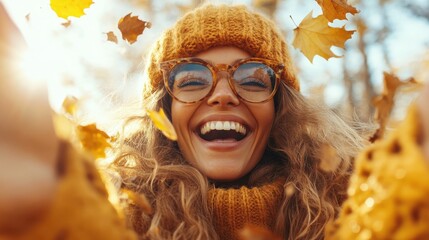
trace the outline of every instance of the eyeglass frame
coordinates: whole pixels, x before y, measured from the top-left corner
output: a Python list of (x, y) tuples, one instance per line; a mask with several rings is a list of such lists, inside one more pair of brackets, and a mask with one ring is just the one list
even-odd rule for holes
[[(226, 64), (213, 64), (206, 61), (200, 58), (192, 57), (186, 58), (180, 58), (166, 61), (159, 63), (159, 67), (163, 73), (163, 78), (164, 86), (171, 97), (180, 102), (187, 104), (191, 104), (199, 102), (211, 95), (216, 87), (219, 80), (217, 74), (220, 72), (227, 72), (228, 74), (227, 80), (230, 87), (234, 94), (240, 99), (246, 102), (253, 103), (263, 103), (268, 101), (272, 99), (275, 95), (277, 91), (280, 84), (281, 74), (284, 71), (285, 65), (272, 60), (261, 58), (252, 57), (252, 58), (241, 59), (237, 61), (232, 65)], [(200, 64), (208, 68), (212, 75), (213, 79), (213, 83), (209, 92), (205, 96), (198, 100), (189, 102), (183, 101), (177, 98), (173, 93), (169, 86), (169, 75), (172, 69), (178, 65), (183, 63), (195, 63)], [(275, 85), (273, 90), (269, 97), (263, 101), (259, 101), (255, 102), (247, 100), (240, 96), (235, 88), (233, 81), (233, 74), (235, 70), (243, 64), (247, 63), (249, 62), (262, 63), (269, 67), (274, 71), (275, 75)]]

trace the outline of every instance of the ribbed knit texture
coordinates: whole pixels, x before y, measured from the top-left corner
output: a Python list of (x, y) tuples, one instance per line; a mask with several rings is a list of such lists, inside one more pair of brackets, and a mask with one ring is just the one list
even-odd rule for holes
[(219, 235), (220, 239), (238, 239), (238, 231), (248, 224), (264, 227), (268, 229), (272, 229), (274, 224), (276, 214), (278, 211), (283, 194), (283, 180), (278, 180), (274, 182), (260, 187), (249, 188), (244, 186), (238, 189), (232, 189), (214, 188), (209, 191), (208, 205), (213, 211), (213, 221), (216, 231)]
[(162, 74), (158, 64), (164, 61), (186, 57), (191, 57), (201, 52), (214, 47), (223, 46), (234, 46), (246, 51), (252, 56), (274, 60), (285, 65), (285, 69), (282, 78), (288, 85), (295, 89), (299, 90), (299, 83), (295, 76), (293, 68), (288, 51), (288, 47), (281, 33), (272, 21), (265, 17), (248, 9), (243, 5), (235, 6), (206, 4), (186, 14), (171, 28), (167, 30), (155, 44), (148, 59), (146, 73), (150, 81), (145, 82), (145, 87), (144, 98), (151, 94), (156, 89), (162, 87)]

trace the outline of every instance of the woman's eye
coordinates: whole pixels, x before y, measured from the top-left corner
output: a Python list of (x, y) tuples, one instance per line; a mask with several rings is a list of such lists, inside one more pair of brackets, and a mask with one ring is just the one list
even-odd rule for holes
[(194, 78), (195, 79), (188, 79), (181, 81), (177, 84), (177, 87), (181, 88), (188, 87), (200, 87), (207, 86), (208, 84), (206, 80), (202, 79), (198, 79)]
[(252, 78), (248, 78), (241, 80), (239, 83), (240, 86), (245, 87), (252, 87), (267, 88), (267, 86), (264, 81), (262, 81), (258, 79)]

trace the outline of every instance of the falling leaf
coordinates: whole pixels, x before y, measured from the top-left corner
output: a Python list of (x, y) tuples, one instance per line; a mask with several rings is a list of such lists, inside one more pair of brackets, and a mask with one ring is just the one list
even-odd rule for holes
[(71, 116), (74, 116), (76, 113), (78, 100), (76, 97), (72, 96), (67, 96), (64, 100), (62, 106), (63, 111), (67, 114)]
[(325, 144), (321, 146), (320, 151), (320, 161), (319, 168), (324, 171), (327, 172), (332, 172), (336, 170), (339, 165), (341, 160), (338, 155), (336, 150), (332, 146), (328, 144)]
[(66, 19), (72, 16), (75, 17), (80, 17), (85, 14), (84, 11), (85, 9), (90, 7), (93, 3), (93, 1), (91, 0), (50, 0), (50, 5), (52, 9), (58, 16), (59, 17)]
[(139, 20), (137, 16), (131, 17), (131, 13), (129, 13), (129, 14), (119, 20), (118, 25), (119, 30), (120, 30), (122, 35), (122, 39), (127, 41), (131, 44), (132, 44), (136, 41), (138, 36), (141, 35), (146, 27), (148, 28), (152, 27), (150, 23), (145, 21)]
[(328, 22), (332, 22), (336, 19), (345, 20), (346, 18), (346, 14), (349, 13), (353, 15), (354, 14), (358, 13), (358, 10), (347, 3), (347, 0), (316, 0), (317, 3), (321, 6), (323, 13), (323, 15), (330, 21)]
[(280, 240), (281, 238), (273, 233), (273, 232), (264, 227), (248, 224), (239, 232), (239, 239), (244, 240)]
[(61, 24), (62, 25), (67, 28), (68, 27), (71, 25), (71, 21), (69, 20), (67, 20), (67, 21)]
[(81, 126), (82, 125), (77, 126), (77, 136), (84, 150), (92, 154), (95, 159), (100, 158), (104, 158), (106, 149), (111, 147), (111, 144), (109, 142), (110, 137), (104, 132), (98, 129), (95, 124), (89, 124), (91, 125)]
[(345, 44), (345, 41), (349, 39), (355, 31), (354, 30), (350, 31), (345, 30), (344, 27), (340, 28), (333, 28), (328, 25), (328, 21), (322, 14), (315, 18), (312, 17), (312, 12), (310, 12), (304, 19), (297, 28), (294, 29), (295, 37), (293, 41), (293, 46), (301, 50), (304, 55), (312, 62), (315, 55), (318, 55), (326, 59), (333, 57), (340, 57), (333, 53), (330, 49), (333, 46), (344, 48)]
[(110, 31), (111, 32), (106, 33), (107, 37), (107, 41), (109, 41), (113, 42), (117, 44), (118, 42), (116, 35), (115, 36), (114, 32)]
[(379, 123), (379, 127), (372, 137), (370, 139), (371, 143), (383, 137), (386, 125), (390, 117), (390, 114), (393, 108), (394, 104), (394, 98), (396, 94), (399, 87), (405, 85), (414, 84), (417, 82), (412, 78), (405, 81), (401, 81), (398, 77), (390, 73), (384, 72), (384, 79), (383, 90), (380, 96), (378, 96), (372, 101), (376, 109), (375, 116), (375, 120)]
[(166, 116), (162, 108), (158, 112), (150, 110), (146, 110), (148, 115), (151, 119), (157, 128), (168, 138), (174, 141), (177, 140), (177, 135), (174, 128), (172, 124)]
[(145, 196), (145, 195), (126, 189), (122, 189), (121, 191), (126, 195), (129, 200), (139, 207), (147, 214), (151, 214), (152, 212), (152, 207), (151, 207), (149, 202)]

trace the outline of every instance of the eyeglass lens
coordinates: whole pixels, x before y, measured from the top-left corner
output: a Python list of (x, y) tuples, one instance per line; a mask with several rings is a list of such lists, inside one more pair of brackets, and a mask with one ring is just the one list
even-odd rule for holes
[[(173, 68), (169, 74), (168, 85), (174, 96), (181, 101), (188, 102), (194, 102), (206, 97), (213, 87), (213, 75), (209, 68), (199, 63), (180, 63)], [(256, 102), (262, 102), (269, 98), (275, 88), (275, 71), (263, 63), (257, 62), (249, 62), (242, 64), (235, 69), (232, 76), (234, 87), (238, 95), (247, 101)]]

